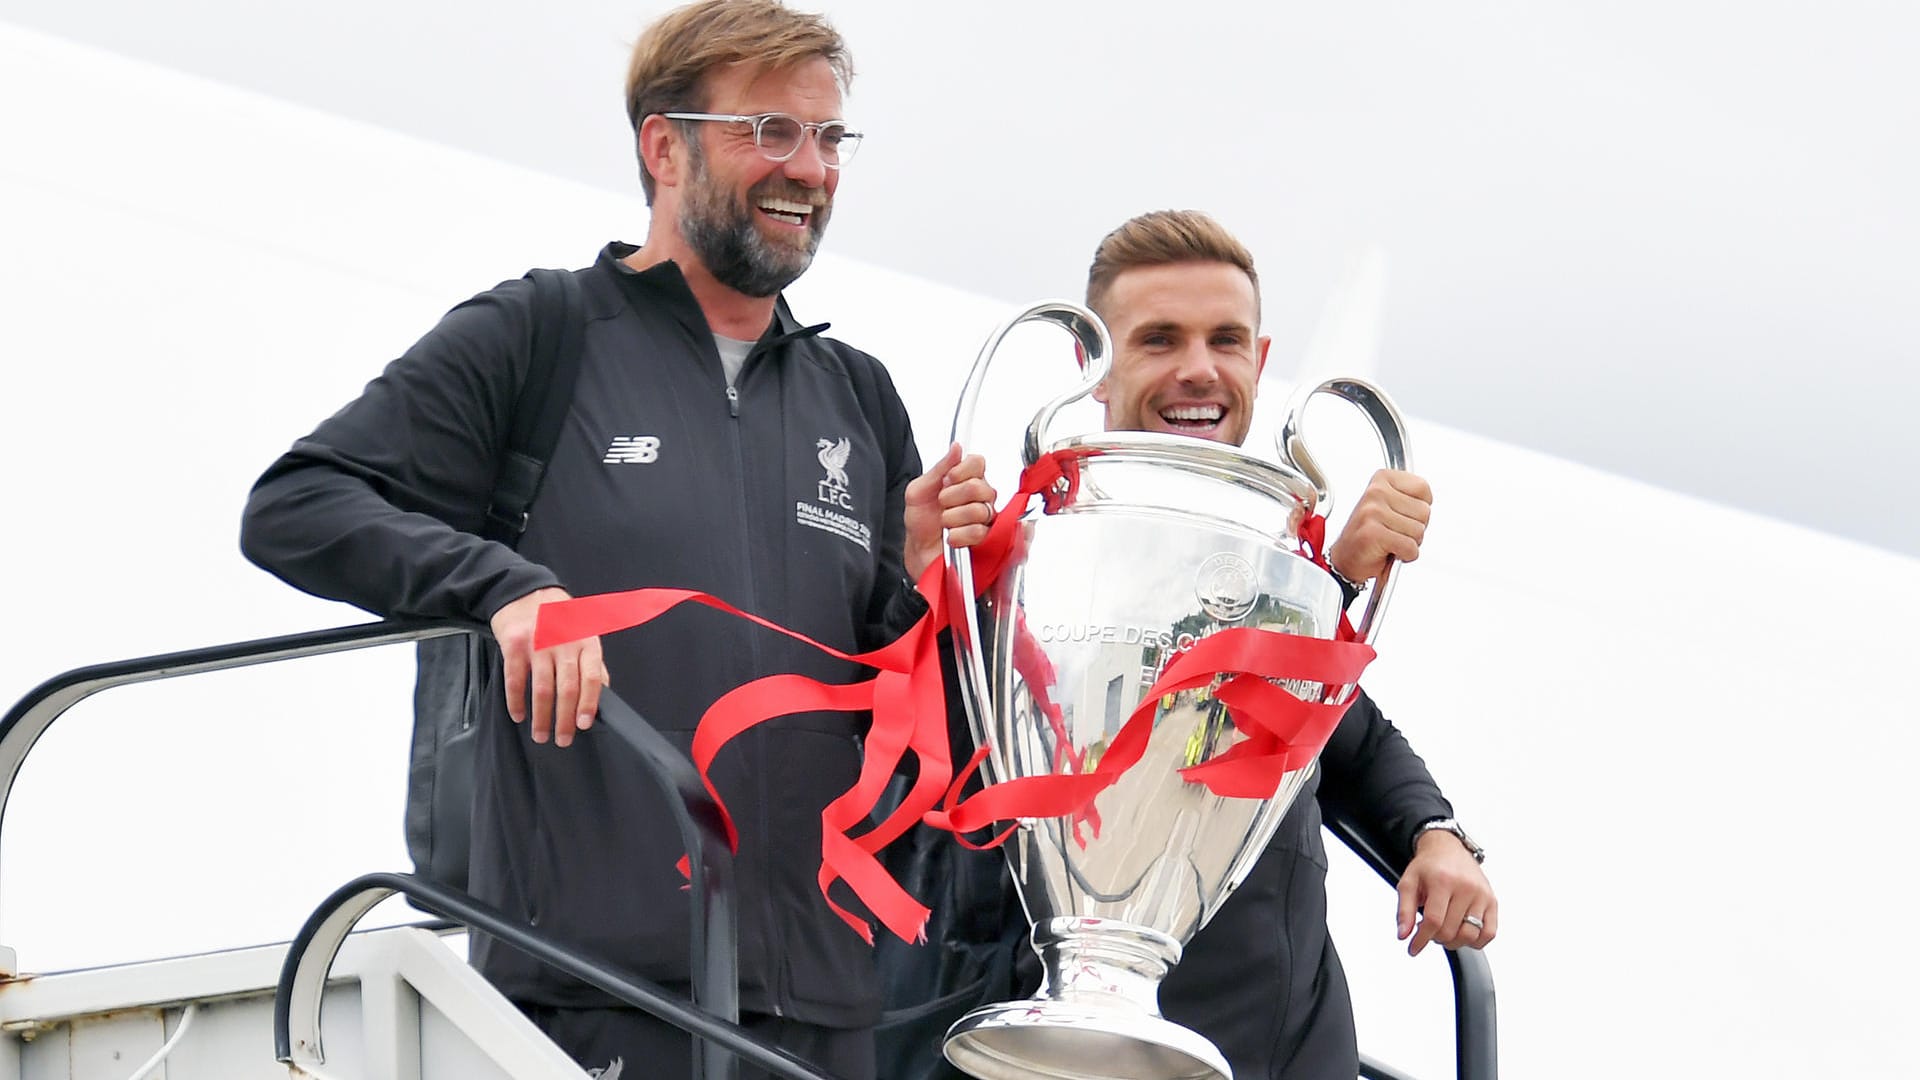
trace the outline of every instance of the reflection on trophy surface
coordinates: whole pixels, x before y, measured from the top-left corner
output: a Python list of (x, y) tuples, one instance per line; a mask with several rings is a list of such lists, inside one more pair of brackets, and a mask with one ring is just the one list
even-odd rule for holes
[[(1066, 302), (1031, 307), (990, 339), (964, 393), (955, 433), (968, 424), (979, 382), (1001, 337), (1020, 321), (1050, 320), (1072, 331), (1090, 360), (1082, 388), (1042, 409), (1027, 432), (1026, 459), (1063, 452), (1076, 479), (1021, 521), (1015, 555), (957, 625), (956, 642), (974, 738), (990, 748), (982, 769), (989, 785), (1017, 778), (1092, 772), (1169, 662), (1221, 631), (1247, 628), (1332, 639), (1341, 610), (1341, 591), (1329, 574), (1300, 553), (1297, 531), (1317, 504), (1317, 481), (1220, 443), (1150, 432), (1114, 432), (1044, 441), (1053, 413), (1105, 376), (1106, 331), (1093, 314)], [(989, 1080), (1034, 1077), (1230, 1078), (1231, 1072), (1207, 1039), (1158, 1015), (1158, 985), (1190, 939), (1246, 876), (1309, 774), (1311, 765), (1286, 773), (1270, 798), (1228, 798), (1181, 774), (1246, 740), (1210, 685), (1163, 695), (1151, 704), (1151, 728), (1142, 758), (1076, 814), (1022, 820), (1004, 847), (1042, 958), (1045, 982), (1034, 999), (976, 1008), (951, 1029), (944, 1049), (958, 1068)], [(1320, 702), (1343, 688), (1291, 679), (1280, 684), (1303, 700)], [(973, 591), (969, 555), (950, 554), (961, 596)]]
[[(1091, 767), (1176, 651), (1223, 628), (1249, 625), (1330, 638), (1340, 592), (1325, 574), (1261, 536), (1225, 534), (1213, 521), (1156, 517), (1130, 505), (1094, 508), (1084, 504), (1027, 523), (1028, 557), (1017, 573), (1004, 576), (981, 602), (995, 617), (981, 629), (984, 649), (1003, 678), (990, 692), (1011, 697), (1014, 705), (986, 718), (985, 741), (996, 749), (987, 766), (1003, 778)], [(1172, 694), (1157, 704), (1146, 755), (1096, 800), (1097, 830), (1088, 822), (1051, 818), (1024, 829), (1008, 845), (1035, 921), (1066, 914), (1115, 918), (1160, 927), (1177, 938), (1188, 938), (1221, 899), (1205, 883), (1228, 881), (1248, 829), (1262, 808), (1256, 801), (1218, 797), (1177, 771), (1211, 759), (1240, 739), (1224, 709), (1206, 688)], [(1223, 619), (1201, 605), (1197, 564), (1224, 556), (1259, 572), (1245, 577), (1238, 617)], [(1011, 657), (1028, 633), (1053, 668), (1051, 685), (1034, 686)], [(1090, 486), (1100, 483), (1104, 460), (1085, 469)], [(1050, 859), (1029, 852), (1036, 844), (1056, 853)], [(1111, 551), (1114, 539), (1123, 535), (1127, 546)], [(1033, 709), (1037, 699), (1057, 708)]]

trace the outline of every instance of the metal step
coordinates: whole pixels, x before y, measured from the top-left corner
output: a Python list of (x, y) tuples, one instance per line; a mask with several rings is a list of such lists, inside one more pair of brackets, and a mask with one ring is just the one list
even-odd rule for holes
[[(288, 947), (279, 945), (0, 981), (0, 1080), (286, 1080), (290, 1069), (275, 1059), (274, 994)], [(292, 1070), (292, 1075), (322, 1080), (581, 1080), (587, 1075), (463, 960), (464, 940), (447, 941), (418, 927), (394, 927), (352, 934), (333, 963), (321, 1004), (325, 1059)]]

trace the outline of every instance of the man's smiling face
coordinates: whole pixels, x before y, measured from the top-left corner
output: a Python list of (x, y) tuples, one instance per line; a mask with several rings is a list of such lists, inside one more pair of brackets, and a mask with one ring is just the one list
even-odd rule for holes
[[(679, 231), (717, 280), (744, 295), (771, 297), (800, 276), (810, 265), (830, 216), (840, 173), (823, 162), (813, 133), (806, 133), (795, 155), (783, 162), (769, 161), (755, 145), (750, 123), (711, 124), (695, 130), (679, 212)], [(792, 68), (769, 71), (733, 66), (708, 77), (708, 104), (714, 112), (745, 115), (781, 111), (808, 122), (840, 118), (841, 98), (833, 70), (825, 59), (815, 58)]]
[(1111, 371), (1092, 395), (1105, 405), (1108, 430), (1141, 430), (1177, 433), (1239, 445), (1247, 436), (1259, 374), (1265, 362), (1269, 339), (1257, 336), (1258, 298), (1248, 274), (1227, 262), (1198, 261), (1131, 268), (1115, 276), (1100, 305), (1115, 345)]

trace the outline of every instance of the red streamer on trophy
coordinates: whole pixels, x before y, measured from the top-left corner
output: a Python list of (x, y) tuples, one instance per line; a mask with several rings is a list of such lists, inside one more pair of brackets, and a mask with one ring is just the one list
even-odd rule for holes
[[(1056, 721), (1058, 774), (1005, 780), (962, 800), (958, 789), (986, 754), (983, 747), (956, 779), (949, 753), (937, 636), (951, 621), (946, 561), (930, 565), (915, 584), (930, 611), (892, 643), (871, 652), (847, 654), (695, 590), (650, 588), (576, 598), (540, 607), (533, 646), (538, 649), (642, 625), (682, 603), (697, 603), (735, 615), (813, 646), (830, 655), (878, 669), (873, 680), (835, 685), (794, 674), (765, 676), (730, 691), (708, 707), (695, 730), (693, 762), (720, 809), (730, 842), (737, 850), (737, 831), (708, 771), (728, 741), (768, 719), (804, 711), (871, 711), (860, 778), (822, 811), (822, 863), (817, 882), (830, 908), (871, 943), (872, 927), (830, 899), (831, 883), (843, 879), (889, 931), (906, 941), (920, 941), (929, 912), (887, 873), (875, 854), (919, 821), (960, 834), (1000, 821), (1067, 816), (1078, 840), (1082, 822), (1100, 828), (1093, 800), (1143, 755), (1156, 703), (1165, 694), (1211, 685), (1222, 675), (1229, 676), (1216, 694), (1245, 738), (1214, 760), (1182, 770), (1182, 775), (1224, 796), (1271, 798), (1285, 773), (1305, 765), (1324, 746), (1346, 706), (1300, 700), (1266, 680), (1307, 679), (1335, 686), (1354, 683), (1374, 652), (1365, 645), (1247, 629), (1223, 630), (1196, 643), (1170, 663), (1089, 772), (1043, 691), (1052, 681), (1049, 662), (1036, 645), (1014, 657), (1044, 714)], [(1079, 481), (1078, 458), (1054, 453), (1023, 471), (1019, 489), (997, 513), (986, 540), (969, 550), (976, 595), (991, 585), (1017, 548), (1020, 519), (1036, 494), (1051, 511), (1069, 500)], [(915, 783), (899, 807), (881, 823), (855, 837), (851, 832), (869, 820), (887, 783), (909, 752), (919, 762)], [(1317, 562), (1325, 522), (1311, 540)], [(982, 846), (994, 846), (1011, 835), (1011, 827)]]
[[(1332, 570), (1327, 553), (1326, 531), (1328, 523), (1324, 515), (1317, 513), (1309, 516), (1299, 529), (1300, 552), (1317, 566), (1331, 574)], [(1340, 641), (1357, 641), (1358, 635), (1343, 608), (1340, 614), (1335, 637)]]
[[(1011, 660), (1031, 696), (1034, 706), (1046, 720), (1054, 737), (1054, 773), (1076, 774), (1083, 771), (1085, 754), (1075, 747), (1065, 723), (1064, 710), (1050, 695), (1058, 679), (1051, 661), (1027, 626), (1023, 610), (1016, 610)], [(1096, 808), (1090, 802), (1072, 813), (1071, 830), (1076, 843), (1083, 848), (1087, 845), (1082, 832), (1083, 825), (1090, 827), (1095, 838), (1099, 837), (1100, 819)]]

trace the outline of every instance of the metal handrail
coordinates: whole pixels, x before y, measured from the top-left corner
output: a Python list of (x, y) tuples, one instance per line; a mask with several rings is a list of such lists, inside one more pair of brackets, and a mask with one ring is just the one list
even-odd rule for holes
[[(692, 911), (690, 934), (692, 998), (707, 1014), (730, 1024), (739, 1020), (738, 935), (732, 848), (728, 838), (724, 811), (708, 790), (689, 758), (609, 688), (603, 688), (598, 708), (599, 730), (622, 740), (646, 762), (654, 778), (660, 783), (688, 854), (689, 889)], [(700, 1044), (692, 1080), (730, 1080), (737, 1075), (737, 1062), (724, 1043), (710, 1039)]]
[(410, 875), (383, 873), (359, 877), (336, 891), (313, 912), (290, 947), (276, 988), (274, 1023), (276, 1060), (292, 1065), (321, 1064), (320, 1009), (327, 974), (335, 955), (356, 922), (377, 904), (398, 892), (418, 906), (497, 938), (521, 952), (700, 1037), (707, 1046), (721, 1046), (773, 1074), (793, 1080), (832, 1080), (836, 1078), (786, 1051), (763, 1042), (733, 1022), (721, 1018), (624, 969), (590, 959), (517, 922), (463, 892)]
[[(20, 699), (0, 719), (0, 825), (14, 781), (26, 757), (45, 731), (73, 705), (101, 691), (129, 684), (460, 634), (490, 635), (485, 625), (441, 620), (399, 619), (233, 643), (82, 667), (51, 677)], [(731, 849), (725, 837), (720, 810), (686, 757), (611, 691), (603, 693), (600, 711), (604, 726), (638, 752), (667, 792), (667, 801), (689, 855), (692, 918), (690, 978), (694, 1000), (707, 1016), (727, 1023), (738, 1020), (737, 934)], [(735, 1060), (724, 1041), (707, 1040), (696, 1066), (708, 1080), (723, 1080), (735, 1074)], [(578, 964), (593, 963), (575, 956)]]
[[(1457, 1080), (1497, 1080), (1497, 1025), (1495, 993), (1490, 964), (1481, 949), (1445, 949), (1454, 989), (1456, 1069)], [(1376, 843), (1358, 824), (1328, 811), (1323, 825), (1387, 882), (1397, 886), (1403, 867), (1390, 860)], [(1383, 1064), (1363, 1057), (1361, 1075), (1366, 1080), (1408, 1080), (1404, 1075)]]
[(76, 668), (47, 679), (16, 702), (0, 720), (0, 822), (21, 763), (47, 728), (73, 705), (98, 692), (120, 686), (279, 661), (471, 632), (486, 633), (485, 627), (461, 623), (424, 620), (393, 620), (227, 644)]

